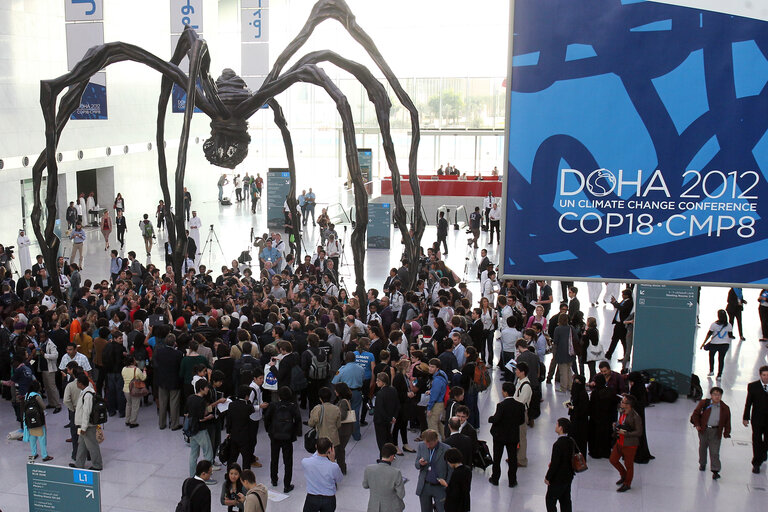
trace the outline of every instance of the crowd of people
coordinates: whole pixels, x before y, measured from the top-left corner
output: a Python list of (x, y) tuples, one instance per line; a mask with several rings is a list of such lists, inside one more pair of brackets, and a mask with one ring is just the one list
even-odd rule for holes
[[(301, 461), (306, 485), (305, 511), (335, 510), (335, 494), (347, 474), (348, 442), (361, 439), (363, 427), (372, 422), (377, 448), (363, 479), (374, 510), (404, 510), (403, 473), (391, 465), (393, 457), (413, 457), (421, 511), (469, 511), (473, 469), (491, 467), (490, 484), (501, 485), (503, 464), (507, 464), (506, 486), (517, 487), (517, 472), (527, 467), (527, 438), (540, 414), (544, 387), (553, 383), (566, 401), (568, 418), (558, 418), (550, 468), (546, 476), (548, 510), (569, 510), (574, 454), (607, 459), (619, 472), (618, 492), (631, 490), (635, 464), (652, 461), (646, 434), (647, 381), (643, 373), (611, 370), (610, 354), (622, 343), (626, 368), (631, 350), (632, 292), (628, 287), (612, 297), (614, 330), (608, 353), (603, 352), (594, 317), (584, 318), (574, 283), (563, 283), (565, 301), (557, 305), (547, 281), (499, 280), (485, 252), (479, 266), (481, 295), (477, 300), (446, 264), (438, 243), (426, 249), (411, 287), (408, 261), (391, 269), (382, 289), (369, 288), (366, 298), (347, 292), (339, 272), (342, 249), (334, 225), (320, 216), (321, 244), (298, 264), (278, 233), (267, 234), (253, 269), (234, 261), (216, 276), (203, 265), (188, 264), (180, 276), (169, 266), (142, 265), (131, 250), (125, 263), (113, 249), (110, 275), (98, 282), (80, 278), (81, 261), (59, 259), (58, 274), (69, 283), (63, 297), (55, 297), (41, 256), (17, 283), (5, 276), (0, 297), (0, 379), (20, 427), (17, 436), (30, 444), (30, 460), (51, 461), (46, 445), (45, 410), (69, 411), (70, 466), (100, 470), (109, 465), (100, 454), (101, 425), (117, 415), (131, 429), (146, 421), (157, 421), (159, 430), (182, 431), (190, 446), (189, 476), (181, 492), (195, 510), (208, 510), (215, 471), (222, 470), (220, 503), (231, 510), (262, 511), (267, 508), (266, 480), (286, 493), (293, 491), (293, 446), (300, 438), (311, 455)], [(722, 401), (722, 388), (714, 387), (710, 398), (698, 404), (691, 419), (700, 437), (700, 469), (705, 470), (708, 453), (714, 479), (720, 478), (719, 439), (730, 436), (730, 410)], [(763, 367), (757, 382), (751, 384), (743, 421), (752, 423), (755, 473), (766, 459), (768, 428), (768, 367)], [(480, 439), (479, 395), (494, 389), (491, 368), (499, 367), (502, 399), (489, 419), (491, 440)], [(704, 340), (715, 345), (732, 335), (725, 310)], [(255, 453), (257, 443), (270, 443), (269, 473)], [(304, 193), (303, 216), (313, 211), (314, 197)], [(71, 240), (76, 247), (83, 220), (75, 218)], [(175, 296), (176, 282), (182, 282), (183, 297)], [(124, 201), (114, 204), (121, 219)], [(143, 406), (153, 401), (158, 415)]]

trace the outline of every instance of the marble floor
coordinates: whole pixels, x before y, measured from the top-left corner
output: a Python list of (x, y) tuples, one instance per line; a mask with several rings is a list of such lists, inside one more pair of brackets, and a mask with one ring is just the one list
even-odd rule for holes
[[(749, 303), (744, 314), (747, 341), (734, 343), (728, 354), (722, 384), (725, 389), (724, 401), (733, 408), (733, 438), (722, 443), (723, 478), (713, 482), (709, 472), (697, 471), (697, 435), (687, 420), (695, 403), (682, 398), (673, 404), (660, 404), (647, 409), (649, 444), (656, 459), (647, 465), (637, 465), (632, 490), (622, 495), (615, 492), (616, 473), (606, 460), (588, 460), (590, 470), (575, 477), (573, 491), (574, 510), (689, 510), (706, 511), (762, 509), (768, 498), (768, 482), (765, 467), (760, 475), (750, 473), (751, 431), (740, 424), (747, 383), (755, 379), (758, 367), (768, 363), (768, 349), (758, 342), (757, 290), (744, 290)], [(138, 428), (130, 429), (115, 418), (105, 425), (106, 440), (102, 446), (104, 470), (101, 474), (102, 510), (113, 512), (165, 511), (174, 510), (188, 466), (188, 450), (179, 432), (158, 431), (154, 406), (141, 408)], [(542, 415), (528, 435), (529, 467), (518, 470), (519, 487), (508, 489), (504, 476), (500, 487), (491, 486), (487, 481), (490, 471), (475, 470), (472, 491), (472, 510), (543, 511), (546, 487), (543, 481), (554, 440), (554, 420), (566, 414), (562, 403), (566, 397), (545, 386)], [(233, 258), (246, 248), (251, 226), (257, 234), (267, 229), (264, 211), (253, 215), (245, 204), (222, 207), (217, 204), (213, 186), (209, 199), (194, 205), (206, 226), (213, 223), (221, 245), (210, 253), (212, 269)], [(13, 512), (27, 510), (27, 485), (24, 467), (29, 447), (19, 441), (4, 441), (0, 449), (0, 511)], [(365, 511), (369, 492), (361, 487), (363, 468), (377, 457), (373, 428), (364, 426), (361, 442), (350, 441), (348, 461), (351, 468), (338, 493), (338, 511)], [(388, 270), (400, 258), (399, 233), (393, 233), (393, 250), (368, 250), (366, 257), (366, 282), (369, 287), (381, 286)], [(47, 411), (49, 453), (55, 457), (54, 464), (67, 465), (69, 458), (65, 413), (54, 415)], [(108, 259), (99, 232), (94, 229), (88, 235), (84, 277), (102, 279), (108, 272)], [(269, 503), (270, 512), (298, 511), (303, 503), (305, 487), (299, 460), (306, 455), (300, 442), (294, 450), (294, 490), (285, 501)], [(450, 230), (448, 264), (463, 276), (468, 255), (468, 276), (474, 276), (475, 261), (466, 252), (465, 232)], [(726, 288), (703, 288), (699, 313), (704, 330), (716, 317), (716, 310), (725, 305)], [(415, 489), (414, 455), (408, 454), (395, 461), (409, 481), (406, 485), (406, 511), (419, 510)], [(493, 371), (493, 384), (480, 398), (481, 419), (491, 415), (501, 395), (498, 369)], [(598, 319), (603, 344), (609, 344), (612, 307), (589, 308), (588, 314)], [(258, 480), (268, 484), (269, 442), (262, 432), (255, 452), (266, 465), (255, 471)], [(126, 248), (141, 254), (142, 245), (137, 229), (131, 229), (139, 219), (136, 213), (128, 211), (129, 225)], [(0, 431), (4, 433), (16, 428), (10, 403), (0, 402)], [(706, 352), (697, 352), (696, 371), (700, 376), (707, 374)], [(493, 262), (498, 261), (497, 245), (489, 246), (483, 233), (481, 241)], [(348, 288), (353, 288), (352, 265), (341, 267)], [(316, 190), (333, 197), (335, 185), (316, 186)], [(218, 504), (219, 486), (213, 487), (213, 510), (225, 510)], [(318, 232), (308, 229), (306, 247), (311, 248)], [(487, 424), (483, 421), (479, 437), (491, 441)], [(435, 226), (429, 226), (424, 239), (430, 242), (435, 238)], [(587, 303), (585, 283), (578, 283), (582, 304)], [(156, 202), (148, 198), (141, 207), (148, 211)], [(150, 258), (160, 262), (157, 245)], [(480, 284), (470, 281), (470, 289), (477, 293)], [(705, 391), (715, 383), (702, 378)], [(697, 337), (702, 340), (706, 331), (699, 330)], [(560, 286), (553, 286), (557, 299)], [(213, 475), (221, 480), (222, 472)], [(166, 240), (161, 233), (158, 242)]]

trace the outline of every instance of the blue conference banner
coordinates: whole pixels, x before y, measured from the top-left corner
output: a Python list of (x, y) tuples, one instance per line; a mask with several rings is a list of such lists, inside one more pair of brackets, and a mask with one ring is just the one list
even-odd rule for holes
[(390, 203), (368, 203), (367, 245), (368, 249), (390, 249), (391, 243), (391, 207)]
[(80, 106), (71, 114), (70, 119), (75, 120), (108, 120), (106, 78), (106, 72), (99, 72), (92, 76), (81, 97)]
[(267, 198), (267, 224), (269, 229), (279, 228), (283, 228), (285, 224), (284, 209), (285, 202), (290, 191), (290, 174), (288, 169), (278, 168), (270, 168), (267, 174), (266, 186)]
[(693, 8), (639, 0), (515, 0), (508, 103), (508, 161), (505, 175), (503, 273), (507, 276), (537, 276), (628, 281), (767, 284), (768, 224), (761, 203), (768, 194), (768, 22)]

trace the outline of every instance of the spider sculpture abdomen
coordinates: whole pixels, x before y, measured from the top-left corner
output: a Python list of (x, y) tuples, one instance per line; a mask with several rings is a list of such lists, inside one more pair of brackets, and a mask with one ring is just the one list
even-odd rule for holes
[[(246, 120), (229, 116), (225, 118), (216, 118), (211, 121), (211, 137), (204, 142), (203, 150), (207, 159), (211, 164), (221, 167), (233, 169), (245, 159), (248, 153), (248, 145), (251, 139), (247, 132), (248, 124)], [(216, 84), (220, 99), (229, 112), (246, 99), (250, 97), (251, 93), (243, 79), (237, 75), (232, 69), (227, 68), (222, 71), (222, 75), (216, 80)]]

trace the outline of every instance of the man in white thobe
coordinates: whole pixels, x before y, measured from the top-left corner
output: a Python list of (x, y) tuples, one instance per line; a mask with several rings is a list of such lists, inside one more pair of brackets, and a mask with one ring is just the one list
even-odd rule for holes
[(201, 219), (197, 215), (196, 211), (192, 211), (192, 217), (189, 222), (189, 236), (193, 238), (195, 242), (197, 249), (197, 254), (202, 254), (202, 247), (200, 243), (200, 231), (202, 224)]
[(24, 230), (20, 230), (17, 240), (17, 249), (19, 257), (20, 269), (22, 273), (26, 270), (32, 268), (30, 252), (29, 248), (31, 244), (30, 238), (26, 234)]

